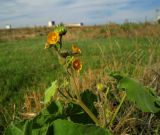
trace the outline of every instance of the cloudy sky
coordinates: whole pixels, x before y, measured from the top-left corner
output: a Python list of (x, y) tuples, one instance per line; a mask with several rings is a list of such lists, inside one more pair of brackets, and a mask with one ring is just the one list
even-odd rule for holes
[(6, 24), (10, 24), (14, 27), (34, 26), (37, 25), (47, 25), (48, 20), (53, 20), (57, 23), (63, 22), (66, 23), (78, 23), (82, 22), (86, 25), (103, 24), (110, 22), (122, 23), (126, 18), (130, 21), (138, 22), (143, 21), (146, 19), (151, 20), (155, 19), (156, 14), (155, 9), (160, 9), (160, 0), (0, 0), (0, 27), (5, 27)]

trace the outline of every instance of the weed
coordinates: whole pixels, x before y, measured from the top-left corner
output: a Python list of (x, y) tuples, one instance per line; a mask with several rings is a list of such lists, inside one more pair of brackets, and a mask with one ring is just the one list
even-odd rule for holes
[[(38, 122), (38, 118), (45, 117), (49, 122), (50, 118), (48, 116), (52, 116), (51, 120), (59, 118), (64, 119), (69, 119), (77, 123), (94, 123), (106, 129), (109, 128), (112, 133), (117, 134), (155, 134), (159, 132), (159, 120), (157, 114), (144, 113), (139, 110), (140, 109), (144, 112), (146, 104), (138, 106), (138, 110), (136, 105), (139, 99), (133, 99), (136, 104), (128, 102), (130, 97), (126, 99), (126, 94), (120, 90), (121, 88), (131, 92), (133, 89), (124, 85), (125, 81), (129, 82), (138, 88), (139, 84), (126, 79), (125, 76), (117, 75), (121, 78), (120, 83), (108, 76), (111, 71), (120, 71), (124, 74), (138, 79), (146, 86), (150, 86), (155, 89), (158, 94), (159, 87), (159, 71), (158, 67), (160, 58), (159, 55), (159, 40), (157, 37), (158, 33), (155, 32), (152, 25), (141, 26), (149, 29), (153, 29), (151, 33), (144, 32), (139, 26), (135, 26), (130, 25), (128, 30), (123, 31), (118, 25), (114, 24), (104, 28), (110, 33), (106, 40), (102, 35), (104, 31), (96, 30), (91, 34), (90, 32), (98, 27), (89, 27), (83, 32), (84, 28), (79, 29), (69, 28), (70, 33), (67, 34), (64, 38), (65, 43), (63, 49), (60, 53), (61, 57), (64, 57), (65, 63), (65, 68), (69, 68), (69, 73), (74, 69), (75, 69), (82, 74), (80, 76), (75, 74), (68, 80), (69, 77), (65, 77), (68, 73), (57, 63), (63, 59), (56, 58), (56, 53), (49, 50), (54, 47), (52, 44), (47, 52), (42, 49), (46, 36), (20, 40), (5, 41), (1, 42), (1, 49), (0, 53), (2, 66), (0, 68), (3, 79), (1, 82), (3, 97), (1, 93), (1, 103), (6, 104), (8, 99), (12, 103), (20, 104), (19, 101), (23, 101), (23, 95), (27, 88), (30, 92), (25, 96), (25, 110), (23, 110), (19, 107), (17, 108), (11, 105), (15, 113), (13, 115), (4, 108), (1, 114), (4, 120), (2, 128), (5, 129), (12, 119), (17, 120), (20, 118), (15, 114), (20, 110), (23, 114), (23, 118), (34, 116), (31, 120)], [(51, 98), (51, 106), (50, 110), (47, 104), (43, 111), (48, 114), (47, 118), (40, 110), (45, 105), (41, 103), (41, 96), (43, 92), (39, 96), (39, 92), (32, 93), (31, 90), (39, 89), (44, 90), (51, 82), (51, 80), (56, 80), (57, 78), (59, 82), (57, 86), (59, 90), (54, 99), (60, 101), (63, 105), (56, 103), (52, 100), (52, 94), (49, 94)], [(74, 66), (70, 66), (74, 63), (72, 57), (66, 57), (71, 55), (71, 52), (65, 51), (72, 47), (70, 40), (78, 44), (81, 49), (81, 53), (80, 55), (82, 62), (76, 59)], [(151, 102), (157, 99), (149, 94), (148, 99), (143, 92), (141, 94), (142, 99), (141, 104), (145, 100), (155, 109)], [(78, 103), (78, 94), (83, 99), (83, 103)], [(100, 92), (97, 83), (102, 86)], [(140, 87), (141, 91), (146, 91), (145, 88)], [(26, 122), (25, 127), (29, 127), (28, 122)], [(133, 31), (133, 29), (137, 30), (136, 35)], [(44, 127), (47, 129), (51, 130), (51, 127)], [(117, 84), (122, 86), (117, 89)], [(70, 85), (64, 82), (65, 79)], [(74, 48), (74, 52), (79, 49)], [(96, 36), (99, 31), (100, 35)], [(88, 119), (87, 112), (90, 116)], [(81, 105), (80, 109), (77, 105)], [(51, 109), (55, 108), (55, 112)], [(149, 111), (153, 113), (153, 109)], [(86, 119), (79, 120), (84, 117)], [(58, 124), (56, 120), (54, 124)], [(128, 36), (128, 31), (131, 32)], [(90, 103), (87, 103), (89, 98)], [(91, 116), (91, 113), (96, 116)], [(75, 34), (73, 37), (73, 30)], [(58, 51), (60, 48), (56, 47)], [(34, 115), (40, 113), (40, 115)], [(66, 121), (62, 121), (67, 124)], [(153, 32), (152, 36), (150, 35)]]

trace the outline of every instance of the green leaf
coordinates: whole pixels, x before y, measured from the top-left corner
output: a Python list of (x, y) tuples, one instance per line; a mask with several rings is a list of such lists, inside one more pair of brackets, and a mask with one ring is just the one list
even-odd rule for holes
[(65, 116), (63, 116), (62, 111), (63, 113), (63, 108), (61, 103), (57, 101), (55, 102), (56, 101), (52, 101), (49, 105), (40, 112), (39, 115), (36, 116), (33, 120), (33, 127), (31, 128), (36, 129), (38, 129), (43, 127), (43, 125), (49, 124), (56, 119), (61, 118), (65, 118)]
[(61, 103), (57, 101), (52, 101), (49, 105), (42, 110), (38, 115), (33, 118), (34, 119), (28, 120), (18, 121), (10, 124), (8, 128), (6, 130), (5, 135), (47, 135), (47, 132), (51, 123), (55, 120), (60, 118), (65, 119), (67, 118), (62, 114), (63, 110), (63, 107)]
[(48, 131), (48, 135), (53, 135), (54, 132), (54, 135), (111, 135), (107, 129), (105, 129), (98, 127), (95, 125), (86, 125), (74, 123), (70, 121), (58, 119), (59, 120), (55, 120), (51, 126), (50, 130)]
[(125, 89), (126, 91), (127, 96), (129, 100), (135, 102), (138, 108), (142, 110), (144, 112), (150, 112), (155, 113), (160, 111), (160, 107), (159, 105), (160, 101), (159, 97), (154, 94), (153, 93), (151, 89), (145, 87), (141, 84), (135, 80), (118, 74), (118, 76), (117, 77), (114, 73), (114, 75), (111, 76), (115, 78), (119, 77), (118, 78), (119, 80), (118, 84), (118, 88), (121, 89)]
[[(59, 118), (60, 118), (64, 117), (61, 115), (62, 109), (62, 108), (59, 102), (51, 102), (51, 104), (41, 111), (39, 115), (38, 115), (30, 121), (28, 120), (26, 123), (25, 133), (27, 133), (24, 135), (47, 135), (47, 132), (49, 128), (50, 124), (51, 123), (55, 120)], [(30, 131), (31, 131), (32, 134), (30, 134)], [(31, 130), (29, 129), (33, 129)]]
[[(73, 122), (78, 123), (89, 124), (94, 123), (93, 121), (88, 115), (79, 105), (71, 103), (69, 103), (67, 108), (66, 109), (66, 115), (69, 116), (69, 117)], [(95, 116), (98, 116), (98, 114), (97, 110), (94, 105), (95, 102), (97, 102), (97, 96), (90, 91), (89, 90), (85, 90), (82, 94), (81, 92), (81, 96), (80, 94), (82, 100), (84, 103), (90, 110)]]
[(45, 92), (44, 103), (46, 104), (51, 101), (51, 99), (54, 95), (55, 94), (58, 87), (57, 82), (58, 81), (54, 81), (54, 83), (53, 81), (51, 87), (48, 88)]
[(27, 120), (24, 127), (24, 135), (32, 135), (32, 127), (33, 121), (31, 120)]
[(42, 127), (38, 129), (34, 129), (32, 130), (32, 134), (30, 135), (47, 135), (47, 133), (49, 125), (43, 125)]
[(80, 95), (82, 99), (82, 100), (84, 103), (88, 108), (89, 109), (97, 116), (98, 114), (97, 110), (94, 105), (95, 102), (97, 102), (97, 97), (94, 93), (93, 95), (93, 92), (89, 90), (85, 90), (82, 94), (81, 92), (81, 95)]
[(49, 115), (52, 114), (50, 115), (55, 114), (62, 114), (63, 108), (62, 104), (58, 101), (52, 101), (48, 106), (41, 111), (41, 114), (45, 115)]
[(6, 128), (5, 135), (24, 135), (23, 129), (18, 128), (15, 124), (11, 123), (7, 129)]

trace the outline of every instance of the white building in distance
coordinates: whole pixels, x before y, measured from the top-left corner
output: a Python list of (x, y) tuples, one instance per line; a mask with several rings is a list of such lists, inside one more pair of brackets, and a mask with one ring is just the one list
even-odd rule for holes
[(56, 24), (55, 23), (54, 21), (48, 21), (48, 27), (52, 27)]
[(71, 24), (65, 24), (65, 26), (72, 27), (78, 27), (83, 26), (83, 23), (73, 23)]
[(8, 24), (4, 27), (7, 29), (11, 29), (11, 24)]

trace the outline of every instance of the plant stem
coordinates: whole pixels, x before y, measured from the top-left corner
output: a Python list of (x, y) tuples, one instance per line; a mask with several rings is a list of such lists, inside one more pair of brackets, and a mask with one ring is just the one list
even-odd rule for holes
[(95, 123), (97, 125), (99, 125), (99, 122), (95, 115), (93, 114), (83, 102), (81, 99), (77, 104), (81, 106), (83, 109)]
[(110, 129), (111, 128), (113, 124), (113, 120), (114, 122), (116, 115), (117, 117), (117, 114), (119, 111), (126, 97), (126, 93), (125, 92), (122, 98), (120, 103), (116, 109), (116, 110), (109, 124)]
[(97, 125), (99, 125), (99, 122), (97, 118), (96, 117), (84, 103), (81, 99), (77, 84), (75, 80), (75, 78), (73, 74), (73, 79), (76, 89), (75, 87), (75, 91), (77, 98), (77, 102), (76, 103), (81, 106), (81, 107), (89, 116), (95, 123)]
[(72, 75), (75, 86), (75, 93), (77, 97), (78, 100), (81, 100), (80, 94), (78, 88), (75, 78), (74, 74), (73, 77)]

